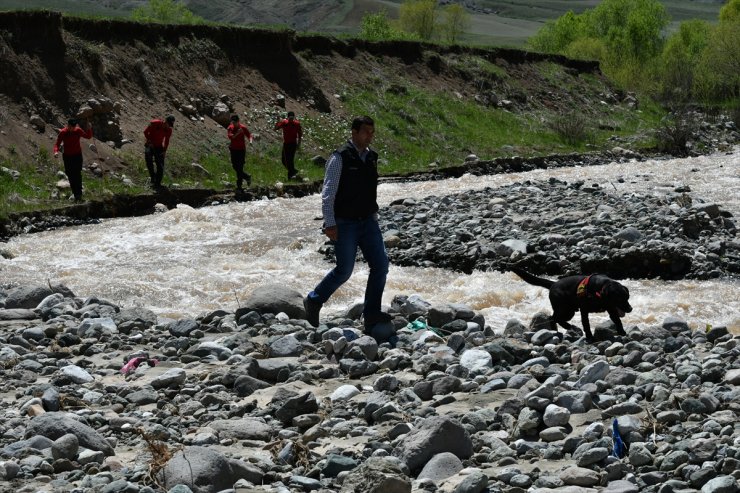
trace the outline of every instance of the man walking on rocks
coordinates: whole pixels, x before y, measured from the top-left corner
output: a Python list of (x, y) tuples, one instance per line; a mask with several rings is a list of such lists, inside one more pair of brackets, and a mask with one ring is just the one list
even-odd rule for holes
[(378, 154), (369, 148), (374, 136), (374, 121), (368, 116), (354, 118), (351, 125), (351, 138), (331, 155), (326, 165), (322, 196), (322, 210), (324, 219), (323, 232), (335, 245), (336, 265), (306, 297), (304, 303), (308, 321), (316, 328), (319, 324), (319, 314), (323, 305), (338, 288), (349, 279), (353, 270), (358, 246), (370, 268), (365, 294), (363, 314), (366, 331), (370, 332), (376, 324), (391, 321), (391, 315), (381, 312), (381, 301), (388, 271), (389, 263), (378, 221), (378, 205), (376, 200), (378, 179), (377, 163)]
[(282, 161), (283, 166), (288, 170), (288, 180), (292, 179), (296, 177), (298, 173), (295, 167), (294, 160), (297, 149), (300, 145), (302, 137), (302, 128), (299, 120), (295, 119), (295, 112), (289, 111), (286, 118), (280, 121), (275, 124), (275, 130), (282, 129), (283, 136)]
[(75, 202), (82, 202), (82, 170), (83, 160), (80, 139), (84, 137), (88, 139), (92, 138), (92, 128), (88, 121), (85, 129), (80, 128), (76, 119), (68, 119), (67, 126), (61, 129), (57, 139), (53, 148), (55, 159), (59, 154), (61, 145), (62, 157), (67, 178), (68, 178)]
[(247, 180), (247, 186), (251, 186), (251, 175), (244, 171), (246, 152), (246, 139), (251, 145), (253, 138), (247, 127), (239, 122), (239, 116), (235, 114), (231, 118), (231, 123), (227, 129), (227, 135), (230, 141), (229, 147), (232, 166), (236, 174), (237, 191), (243, 190), (242, 186), (243, 180)]
[[(164, 174), (165, 157), (175, 120), (175, 116), (169, 115), (164, 120), (155, 119), (151, 121), (144, 131), (145, 141), (145, 162), (150, 175), (151, 183), (154, 188), (160, 188)], [(156, 170), (154, 166), (156, 163)]]

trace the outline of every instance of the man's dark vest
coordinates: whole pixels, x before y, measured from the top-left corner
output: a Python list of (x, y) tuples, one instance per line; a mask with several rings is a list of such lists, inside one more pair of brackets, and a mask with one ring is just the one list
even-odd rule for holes
[(377, 166), (378, 154), (372, 150), (368, 150), (365, 162), (361, 160), (357, 151), (353, 145), (348, 143), (336, 150), (342, 156), (342, 168), (334, 206), (335, 218), (354, 219), (365, 218), (378, 211), (378, 205), (376, 200), (378, 177)]

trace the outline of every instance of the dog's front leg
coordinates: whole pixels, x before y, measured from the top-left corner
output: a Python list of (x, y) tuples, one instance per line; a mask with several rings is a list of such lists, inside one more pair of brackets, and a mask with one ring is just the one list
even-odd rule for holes
[(621, 335), (626, 335), (624, 328), (618, 313), (614, 310), (608, 310), (608, 313), (610, 317), (616, 328), (617, 333)]
[(590, 328), (590, 324), (588, 316), (589, 312), (582, 307), (580, 311), (581, 315), (582, 325), (586, 340), (590, 342), (594, 339)]

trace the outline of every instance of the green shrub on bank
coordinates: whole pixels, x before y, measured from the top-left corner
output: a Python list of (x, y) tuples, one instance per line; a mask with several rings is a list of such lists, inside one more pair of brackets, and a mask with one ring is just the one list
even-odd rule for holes
[(737, 107), (740, 96), (740, 0), (731, 0), (720, 10), (718, 26), (699, 20), (684, 21), (676, 32), (665, 38), (665, 30), (669, 19), (663, 6), (656, 0), (605, 0), (593, 9), (577, 14), (570, 12), (547, 24), (529, 40), (529, 46), (539, 51), (563, 54), (572, 58), (600, 60), (603, 73), (622, 88), (660, 97), (665, 101), (680, 102), (691, 100), (712, 104), (728, 103)]
[(661, 51), (663, 42), (661, 34), (670, 20), (662, 4), (656, 0), (605, 0), (595, 8), (577, 15), (570, 11), (553, 22), (549, 22), (534, 36), (529, 40), (529, 46), (539, 51), (564, 54), (571, 57), (584, 59), (595, 57), (601, 62), (604, 73), (622, 87), (633, 89), (641, 87), (653, 79), (649, 64)]
[(696, 72), (699, 62), (708, 43), (712, 28), (709, 23), (699, 20), (682, 22), (678, 30), (672, 35), (668, 39), (661, 55), (661, 75), (662, 83), (661, 92), (664, 99), (684, 101), (690, 98), (695, 84)]
[(705, 102), (714, 103), (731, 101), (734, 106), (740, 105), (740, 19), (732, 21), (722, 21), (711, 32), (707, 45), (702, 53), (695, 70), (694, 93), (697, 98)]
[(670, 153), (674, 155), (687, 155), (687, 144), (693, 135), (697, 130), (697, 121), (685, 112), (678, 111), (664, 117), (656, 131), (656, 147), (659, 151)]
[(146, 5), (134, 9), (131, 15), (133, 20), (141, 22), (149, 22), (169, 24), (200, 24), (205, 23), (204, 19), (194, 14), (183, 4), (174, 0), (149, 0)]
[(454, 3), (439, 7), (436, 0), (404, 0), (399, 9), (399, 19), (390, 21), (386, 9), (376, 13), (367, 13), (362, 17), (360, 33), (361, 38), (373, 41), (416, 40), (426, 41), (439, 40), (449, 43), (457, 43), (470, 26), (470, 15), (461, 4)]
[(582, 112), (572, 111), (561, 115), (557, 115), (550, 121), (548, 125), (560, 138), (564, 142), (571, 145), (577, 145), (589, 139), (590, 135), (588, 127), (587, 119)]
[(398, 28), (389, 18), (386, 10), (382, 10), (376, 13), (370, 13), (363, 16), (361, 22), (360, 37), (370, 41), (384, 41), (407, 40), (419, 40), (418, 36), (412, 33), (406, 32)]

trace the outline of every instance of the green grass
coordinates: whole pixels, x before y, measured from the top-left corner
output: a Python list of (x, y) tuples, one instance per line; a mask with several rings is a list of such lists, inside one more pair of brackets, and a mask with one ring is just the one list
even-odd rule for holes
[(409, 87), (404, 94), (390, 93), (381, 88), (375, 91), (360, 91), (352, 93), (347, 103), (355, 112), (373, 115), (376, 120), (376, 134), (375, 143), (381, 157), (388, 163), (383, 171), (399, 173), (424, 170), (432, 161), (444, 166), (460, 164), (468, 154), (473, 153), (485, 160), (508, 153), (501, 148), (505, 146), (514, 153), (547, 152), (558, 147), (554, 133), (523, 117), (498, 109), (486, 108), (446, 93), (432, 93)]
[[(69, 197), (71, 193), (69, 189), (58, 189), (57, 184), (64, 176), (62, 159), (52, 157), (46, 148), (41, 147), (37, 150), (37, 154), (29, 159), (16, 155), (13, 149), (5, 149), (5, 155), (0, 158), (0, 166), (20, 173), (19, 178), (13, 178), (10, 172), (0, 171), (0, 217), (5, 217), (11, 213), (54, 208), (70, 204)], [(114, 177), (109, 175), (98, 177), (83, 167), (83, 189), (85, 197), (102, 198), (116, 194), (139, 194), (146, 190), (145, 186), (139, 185), (130, 186), (124, 183), (121, 176)]]
[[(611, 105), (593, 109), (597, 113), (589, 119), (588, 139), (582, 142), (570, 143), (561, 138), (548, 124), (559, 114), (545, 111), (523, 114), (514, 114), (499, 108), (487, 108), (447, 93), (434, 93), (407, 86), (406, 92), (387, 91), (387, 87), (381, 86), (374, 90), (360, 90), (349, 93), (347, 105), (353, 112), (371, 114), (376, 120), (375, 146), (386, 163), (381, 169), (381, 173), (406, 173), (425, 169), (434, 162), (441, 166), (460, 165), (468, 154), (473, 153), (483, 159), (515, 155), (541, 155), (611, 148), (615, 145), (608, 139), (613, 136), (628, 136), (655, 126), (664, 112), (655, 105), (649, 104), (639, 112)], [(648, 147), (653, 143), (646, 137), (637, 146)], [(611, 130), (598, 129), (599, 123), (607, 125)]]

